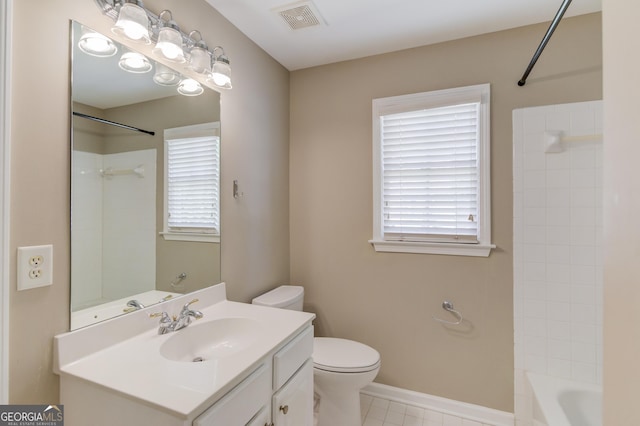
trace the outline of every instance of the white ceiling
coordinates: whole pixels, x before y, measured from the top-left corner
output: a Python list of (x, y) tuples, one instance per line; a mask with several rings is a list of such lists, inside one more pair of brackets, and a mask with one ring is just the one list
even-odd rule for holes
[[(562, 0), (322, 0), (313, 0), (313, 5), (324, 21), (321, 25), (294, 30), (289, 27), (276, 11), (284, 6), (297, 5), (289, 0), (206, 0), (216, 9), (251, 39), (289, 70), (294, 70), (420, 46), (552, 20), (560, 8)], [(601, 11), (601, 0), (574, 0), (568, 8), (565, 17)], [(233, 52), (228, 52), (233, 61)]]

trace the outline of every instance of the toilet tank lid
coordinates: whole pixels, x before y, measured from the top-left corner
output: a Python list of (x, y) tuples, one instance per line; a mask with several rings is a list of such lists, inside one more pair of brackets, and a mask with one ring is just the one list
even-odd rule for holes
[(300, 286), (282, 285), (262, 295), (257, 297), (252, 300), (252, 304), (274, 307), (279, 307), (286, 306), (300, 299), (304, 296), (304, 288)]

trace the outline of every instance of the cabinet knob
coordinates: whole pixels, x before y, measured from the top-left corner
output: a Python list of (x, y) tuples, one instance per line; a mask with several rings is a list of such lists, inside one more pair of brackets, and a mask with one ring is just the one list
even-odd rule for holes
[(279, 410), (285, 414), (285, 415), (287, 414), (289, 409), (288, 405), (283, 405), (285, 406), (280, 406)]

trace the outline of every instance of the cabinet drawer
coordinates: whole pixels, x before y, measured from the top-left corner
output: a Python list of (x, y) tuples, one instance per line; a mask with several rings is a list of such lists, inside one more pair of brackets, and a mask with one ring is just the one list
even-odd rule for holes
[(264, 363), (249, 376), (193, 421), (193, 426), (245, 426), (264, 405), (266, 399), (271, 393), (270, 370)]
[(306, 360), (310, 358), (313, 352), (313, 327), (311, 326), (304, 330), (289, 343), (274, 355), (273, 364), (273, 389), (276, 390), (283, 386), (287, 381), (299, 368)]

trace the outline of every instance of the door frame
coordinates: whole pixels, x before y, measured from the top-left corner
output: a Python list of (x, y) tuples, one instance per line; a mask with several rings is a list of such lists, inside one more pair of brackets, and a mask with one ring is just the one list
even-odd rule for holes
[(4, 77), (0, 82), (0, 404), (8, 404), (9, 398), (9, 311), (10, 281), (9, 230), (10, 224), (9, 220), (10, 206), (10, 171), (11, 111), (11, 42), (13, 15), (13, 0), (0, 1), (0, 61), (0, 70)]

